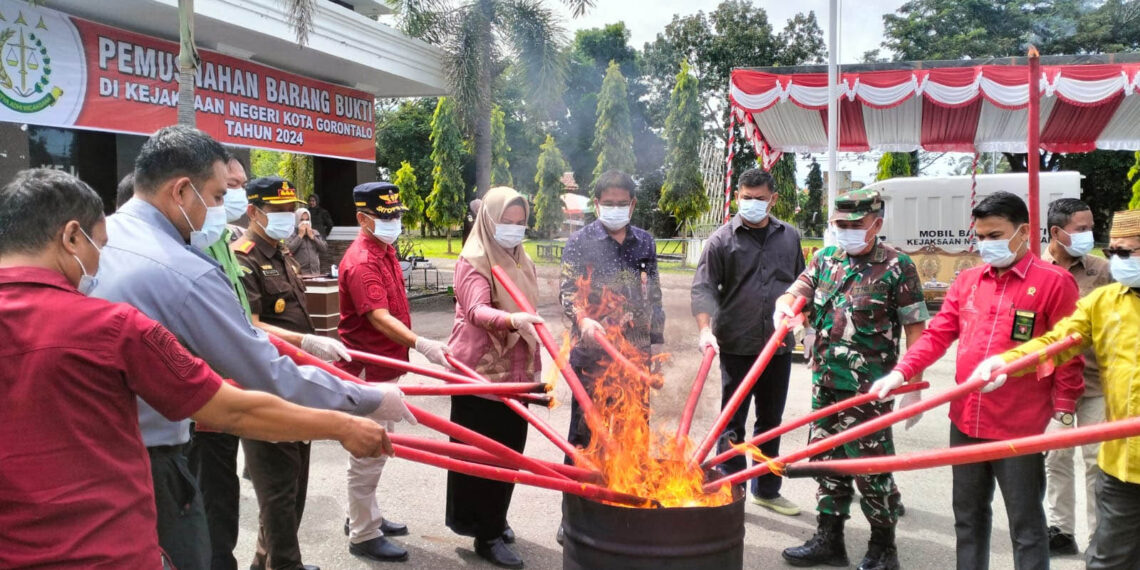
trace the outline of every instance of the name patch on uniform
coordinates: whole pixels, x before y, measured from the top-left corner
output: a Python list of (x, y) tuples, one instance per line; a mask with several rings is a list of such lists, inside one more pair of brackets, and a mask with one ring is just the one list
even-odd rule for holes
[(269, 277), (280, 276), (280, 272), (271, 265), (263, 265), (261, 267), (263, 275)]
[(1020, 310), (1015, 310), (1013, 325), (1010, 338), (1015, 341), (1024, 342), (1032, 340), (1034, 327), (1037, 316), (1036, 312)]

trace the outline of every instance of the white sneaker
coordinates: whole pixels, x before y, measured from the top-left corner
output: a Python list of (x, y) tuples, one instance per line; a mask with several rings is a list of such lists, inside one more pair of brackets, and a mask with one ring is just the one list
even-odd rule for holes
[(801, 509), (795, 504), (783, 496), (778, 496), (772, 499), (765, 499), (752, 494), (752, 501), (753, 503), (771, 510), (782, 515), (789, 516), (796, 516), (801, 513)]

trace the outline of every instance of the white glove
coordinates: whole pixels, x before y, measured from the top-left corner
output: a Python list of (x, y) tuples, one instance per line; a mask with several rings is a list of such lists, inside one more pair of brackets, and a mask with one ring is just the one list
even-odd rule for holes
[[(915, 391), (913, 392), (909, 392), (901, 396), (898, 407), (898, 409), (902, 409), (920, 402), (922, 398), (920, 391)], [(923, 415), (924, 414), (920, 413), (907, 419), (905, 425), (905, 429), (909, 430), (920, 421)]]
[(449, 366), (445, 357), (450, 351), (445, 343), (426, 338), (422, 336), (418, 336), (415, 343), (415, 350), (423, 355), (431, 362), (437, 365), (447, 367)]
[(406, 421), (410, 424), (418, 424), (417, 420), (404, 402), (404, 396), (401, 390), (393, 383), (374, 383), (370, 385), (382, 393), (381, 404), (366, 417), (377, 422), (393, 422)]
[(325, 361), (351, 361), (351, 357), (346, 348), (339, 340), (310, 334), (302, 336), (301, 349)]
[(890, 392), (905, 384), (905, 379), (900, 372), (892, 370), (889, 374), (875, 381), (870, 388), (869, 393), (873, 393), (877, 395), (880, 400), (887, 400)]
[(773, 316), (773, 322), (776, 327), (779, 327), (785, 318), (792, 319), (795, 315), (795, 314), (791, 306), (778, 301), (775, 305), (775, 310)]
[(584, 318), (579, 321), (579, 330), (582, 341), (589, 345), (596, 344), (595, 333), (600, 333), (604, 335), (604, 328), (600, 323), (592, 319)]
[(540, 342), (534, 325), (546, 323), (540, 316), (525, 312), (511, 313), (508, 318), (511, 328), (516, 330), (521, 336), (531, 344), (536, 344)]
[(703, 356), (709, 347), (713, 348), (715, 353), (719, 354), (719, 345), (717, 339), (711, 331), (709, 327), (705, 327), (700, 330), (699, 337), (699, 343), (698, 345), (699, 351)]
[(1006, 364), (1004, 360), (999, 356), (993, 356), (981, 362), (970, 376), (969, 381), (981, 379), (990, 381), (980, 389), (980, 393), (987, 393), (1000, 387), (1007, 381), (1007, 374), (1001, 374), (991, 379), (994, 371)]

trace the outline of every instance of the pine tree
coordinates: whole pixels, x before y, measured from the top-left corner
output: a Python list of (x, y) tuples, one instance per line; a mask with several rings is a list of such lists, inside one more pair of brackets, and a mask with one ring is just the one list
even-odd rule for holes
[(823, 205), (823, 177), (819, 163), (813, 158), (807, 178), (808, 193), (807, 204), (803, 210), (805, 231), (812, 236), (821, 236), (826, 223)]
[(770, 210), (771, 214), (782, 221), (793, 222), (797, 207), (796, 186), (796, 165), (794, 153), (783, 153), (781, 157), (773, 166), (770, 172), (773, 178), (773, 189), (776, 193), (776, 199)]
[(631, 174), (635, 171), (635, 155), (627, 91), (627, 82), (617, 63), (611, 61), (607, 69), (598, 97), (594, 138), (591, 149), (597, 156), (597, 160), (593, 175), (596, 180), (605, 171), (616, 170)]
[(878, 181), (898, 177), (912, 176), (912, 158), (910, 153), (897, 152), (885, 152), (879, 160), (876, 180)]
[(492, 187), (497, 186), (514, 186), (508, 158), (511, 150), (506, 137), (505, 120), (505, 114), (497, 104), (492, 111), (491, 123), (492, 135), (492, 153), (493, 159), (490, 183)]
[(420, 197), (418, 183), (414, 168), (409, 162), (403, 161), (394, 176), (393, 183), (398, 188), (401, 202), (407, 209), (402, 218), (403, 225), (409, 229), (423, 228), (425, 224), (426, 218), (424, 208), (424, 200)]
[(708, 209), (708, 201), (699, 164), (699, 153), (702, 134), (700, 92), (697, 78), (691, 74), (688, 62), (682, 61), (675, 86), (670, 96), (670, 111), (666, 119), (665, 136), (668, 146), (666, 161), (666, 178), (659, 203), (661, 209), (675, 217), (679, 228), (686, 228), (689, 222)]
[(434, 226), (446, 229), (448, 253), (452, 253), (452, 228), (463, 220), (465, 209), (464, 201), (465, 193), (462, 171), (463, 164), (464, 142), (456, 117), (453, 104), (449, 98), (439, 98), (432, 120), (432, 130), (430, 138), (432, 143), (433, 187), (426, 200), (427, 204), (426, 214), (428, 219)]
[(562, 176), (568, 170), (568, 166), (554, 140), (553, 136), (548, 134), (544, 143), (541, 147), (541, 153), (539, 157), (535, 182), (538, 188), (534, 205), (536, 225), (536, 230), (542, 235), (548, 237), (556, 233), (560, 228), (564, 218), (563, 204), (561, 198), (564, 191)]

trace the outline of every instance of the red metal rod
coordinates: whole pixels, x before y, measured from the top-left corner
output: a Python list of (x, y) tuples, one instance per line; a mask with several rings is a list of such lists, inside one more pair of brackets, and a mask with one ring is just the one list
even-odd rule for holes
[[(588, 426), (595, 437), (602, 438), (603, 447), (613, 448), (612, 437), (595, 407), (590, 396), (566, 359), (562, 357), (558, 346), (549, 330), (543, 322), (534, 325), (540, 340), (555, 363), (570, 389), (575, 400), (581, 409)], [(492, 266), (492, 273), (508, 293), (516, 304), (522, 311), (537, 315), (536, 309), (506, 273), (499, 266)]]
[[(846, 409), (878, 400), (878, 396), (872, 392), (865, 394), (860, 394), (820, 409), (799, 418), (789, 421), (756, 436), (749, 440), (747, 444), (753, 446), (758, 446), (777, 437), (814, 421), (834, 414)], [(720, 464), (734, 456), (744, 453), (741, 448), (732, 448), (706, 461), (701, 467), (708, 469)], [(904, 384), (891, 392), (889, 396), (895, 396), (928, 388), (930, 383), (924, 382)]]
[[(507, 468), (499, 458), (487, 452), (469, 445), (423, 438), (402, 434), (388, 433), (392, 442), (429, 452), (448, 456), (457, 459)], [(601, 478), (598, 473), (570, 465), (539, 460), (535, 460), (564, 475), (577, 481), (595, 483), (601, 482)]]
[(477, 381), (449, 371), (421, 366), (405, 361), (351, 349), (346, 350), (355, 361), (365, 362), (388, 368), (421, 375), (452, 383), (471, 384)]
[[(558, 478), (565, 478), (565, 476), (540, 464), (534, 460), (519, 453), (497, 441), (405, 402), (407, 407), (418, 421), (427, 427), (491, 453), (510, 465), (531, 470), (542, 475)], [(269, 339), (280, 352), (298, 364), (315, 366), (346, 381), (364, 385), (368, 383), (287, 343), (275, 335), (269, 334)]]
[(659, 388), (663, 385), (660, 378), (654, 376), (642, 367), (625, 357), (615, 345), (608, 340), (604, 332), (596, 331), (594, 335), (595, 342), (609, 355), (611, 359), (619, 363), (629, 371), (639, 377), (645, 384), (654, 388)]
[(925, 451), (893, 456), (838, 460), (819, 461), (788, 466), (785, 471), (786, 477), (801, 477), (839, 475), (854, 475), (912, 470), (997, 460), (1013, 456), (1079, 446), (1140, 435), (1140, 416), (1125, 419), (1020, 438)]
[(402, 386), (401, 389), (406, 396), (431, 396), (486, 395), (499, 395), (506, 396), (537, 392), (547, 392), (549, 385), (539, 382), (528, 383), (517, 382), (513, 383), (473, 384), (457, 384), (441, 386), (424, 386), (420, 385)]
[[(716, 419), (711, 430), (696, 450), (690, 460), (694, 463), (699, 463), (704, 459), (715, 444), (725, 427), (742, 404), (748, 397), (755, 384), (777, 350), (781, 347), (790, 327), (789, 319), (785, 318), (776, 329), (750, 369)], [(799, 315), (808, 300), (804, 297), (797, 297), (792, 306), (793, 315)]]
[(1028, 83), (1027, 136), (1028, 198), (1029, 228), (1030, 237), (1029, 242), (1031, 250), (1035, 255), (1040, 255), (1042, 236), (1040, 229), (1040, 195), (1039, 174), (1040, 104), (1041, 90), (1040, 83), (1041, 77), (1039, 51), (1031, 45), (1028, 51)]
[(693, 417), (709, 372), (716, 355), (716, 350), (711, 346), (706, 349), (681, 417), (675, 438), (679, 441), (688, 436), (690, 430)]
[[(704, 489), (711, 493), (725, 484), (737, 484), (770, 472), (773, 465), (780, 468), (788, 464), (808, 458), (889, 427), (895, 423), (908, 419), (947, 402), (957, 399), (986, 385), (990, 380), (976, 379), (961, 384), (907, 407), (884, 414), (878, 417), (813, 443), (802, 449), (776, 458), (772, 461), (757, 465), (706, 484)], [(1009, 374), (1035, 365), (1040, 361), (1050, 358), (1082, 342), (1079, 334), (1073, 334), (1034, 353), (1028, 354), (993, 371), (991, 378), (1004, 374)]]
[[(583, 455), (579, 449), (572, 444), (546, 422), (539, 418), (523, 405), (518, 402), (505, 398), (499, 399), (513, 411), (522, 417), (544, 435), (557, 447), (573, 460), (576, 465), (597, 472), (596, 465)], [(490, 383), (487, 379), (473, 369), (456, 359), (451, 355), (446, 355), (447, 361), (451, 366), (478, 381)]]
[(510, 483), (524, 484), (577, 495), (596, 500), (642, 507), (649, 506), (652, 501), (595, 485), (573, 481), (568, 479), (547, 477), (530, 473), (453, 459), (403, 445), (394, 444), (395, 456), (408, 460), (414, 461), (473, 476)]

